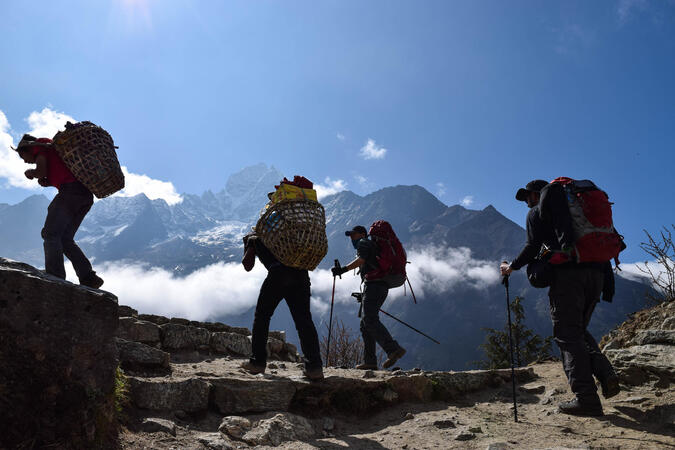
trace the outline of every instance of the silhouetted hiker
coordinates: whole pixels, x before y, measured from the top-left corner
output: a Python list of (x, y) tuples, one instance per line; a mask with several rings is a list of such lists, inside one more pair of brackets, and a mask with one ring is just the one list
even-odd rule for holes
[[(360, 267), (360, 274), (365, 285), (362, 297), (363, 314), (360, 324), (360, 328), (364, 345), (364, 362), (356, 366), (357, 369), (366, 370), (377, 370), (376, 342), (386, 353), (388, 358), (383, 364), (383, 368), (388, 368), (394, 365), (406, 352), (392, 337), (388, 330), (381, 322), (379, 318), (379, 310), (387, 297), (390, 286), (385, 277), (372, 278), (368, 275), (380, 271), (380, 266), (378, 259), (380, 250), (375, 242), (369, 239), (365, 227), (358, 225), (349, 231), (345, 231), (345, 235), (351, 238), (352, 244), (357, 252), (357, 257), (345, 267), (333, 267), (332, 272), (334, 277)], [(402, 281), (399, 286), (405, 281), (405, 274)]]
[(93, 195), (82, 183), (77, 180), (61, 159), (51, 144), (51, 139), (35, 137), (25, 134), (19, 143), (16, 150), (21, 158), (28, 164), (36, 164), (36, 168), (26, 170), (25, 175), (28, 179), (36, 179), (41, 186), (54, 186), (59, 190), (49, 206), (47, 216), (41, 234), (44, 241), (45, 265), (46, 272), (62, 279), (66, 278), (63, 258), (64, 254), (72, 263), (81, 285), (99, 289), (104, 281), (97, 276), (86, 256), (74, 241), (74, 236), (93, 203)]
[[(566, 188), (572, 199), (592, 192), (599, 199), (599, 203), (607, 202), (605, 209), (609, 208), (605, 194), (587, 181), (579, 182), (579, 191), (574, 187), (565, 188), (559, 183), (550, 184), (543, 180), (533, 180), (517, 191), (516, 200), (525, 201), (530, 209), (527, 216), (527, 243), (516, 259), (509, 264), (505, 262), (499, 267), (503, 276), (528, 264), (536, 264), (541, 252), (550, 257), (547, 267), (551, 318), (553, 325), (553, 336), (561, 351), (564, 370), (576, 399), (559, 404), (559, 410), (567, 414), (587, 416), (601, 416), (603, 412), (593, 375), (597, 378), (601, 385), (604, 398), (609, 398), (619, 393), (618, 379), (610, 362), (601, 352), (595, 340), (587, 330), (594, 309), (602, 294), (603, 300), (610, 301), (614, 293), (614, 281), (612, 267), (607, 256), (595, 257), (587, 253), (582, 256), (572, 237), (575, 233), (569, 211), (577, 206), (568, 204)], [(609, 209), (609, 222), (612, 232), (611, 219), (611, 209)], [(610, 251), (618, 255), (619, 248)]]
[(281, 299), (285, 299), (295, 324), (305, 361), (304, 375), (311, 380), (319, 380), (324, 378), (323, 374), (318, 335), (313, 322), (310, 309), (310, 281), (308, 271), (286, 266), (279, 262), (265, 246), (260, 238), (255, 235), (246, 235), (244, 239), (245, 251), (242, 263), (246, 271), (250, 271), (254, 267), (256, 255), (267, 270), (268, 274), (261, 287), (255, 311), (252, 333), (252, 354), (249, 361), (240, 366), (252, 374), (264, 373), (266, 367), (267, 353), (267, 344), (270, 320)]

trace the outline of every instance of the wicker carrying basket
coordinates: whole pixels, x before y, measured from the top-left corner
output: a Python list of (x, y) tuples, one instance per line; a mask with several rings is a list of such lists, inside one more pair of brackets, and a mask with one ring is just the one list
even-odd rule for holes
[(54, 145), (58, 154), (76, 178), (90, 190), (97, 198), (104, 198), (124, 188), (124, 177), (118, 161), (112, 137), (102, 128), (90, 122), (85, 121), (74, 124), (67, 122), (65, 130), (56, 134), (53, 139)]
[(323, 206), (318, 202), (310, 200), (285, 200), (268, 206), (263, 212), (255, 228), (256, 235), (260, 236), (263, 243), (282, 264), (290, 267), (307, 270), (314, 270), (325, 256), (328, 248), (325, 227), (325, 212)]

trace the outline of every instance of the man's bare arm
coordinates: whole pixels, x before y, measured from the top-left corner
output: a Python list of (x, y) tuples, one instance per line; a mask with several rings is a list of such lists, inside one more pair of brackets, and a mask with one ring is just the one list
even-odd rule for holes
[(361, 266), (366, 262), (363, 258), (358, 257), (343, 268), (347, 269), (347, 271), (356, 269), (357, 268)]

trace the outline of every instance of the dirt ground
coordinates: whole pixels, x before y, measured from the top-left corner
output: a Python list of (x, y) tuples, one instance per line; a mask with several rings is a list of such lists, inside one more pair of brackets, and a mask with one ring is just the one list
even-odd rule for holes
[[(557, 412), (557, 404), (571, 398), (560, 362), (552, 362), (534, 366), (539, 379), (519, 387), (518, 423), (514, 423), (510, 385), (485, 390), (450, 403), (400, 404), (367, 418), (334, 417), (335, 425), (330, 435), (309, 441), (289, 441), (275, 448), (293, 450), (316, 449), (449, 449), (454, 448), (499, 449), (503, 448), (524, 449), (552, 448), (617, 449), (644, 449), (675, 448), (675, 389), (662, 390), (645, 386), (624, 390), (616, 397), (603, 401), (605, 417), (585, 418), (568, 416)], [(240, 441), (223, 441), (215, 431), (219, 417), (204, 418), (200, 424), (179, 425), (175, 436), (162, 432), (153, 433), (135, 432), (123, 428), (119, 446), (124, 449), (181, 449), (252, 448)], [(272, 448), (258, 445), (259, 449)], [(457, 440), (462, 435), (467, 440)]]

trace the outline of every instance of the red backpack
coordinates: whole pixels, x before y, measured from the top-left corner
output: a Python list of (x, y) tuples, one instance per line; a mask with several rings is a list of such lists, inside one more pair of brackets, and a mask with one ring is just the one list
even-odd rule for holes
[[(622, 238), (616, 231), (613, 225), (611, 205), (607, 194), (601, 190), (590, 180), (575, 180), (565, 177), (560, 177), (553, 180), (549, 186), (557, 184), (563, 187), (570, 215), (572, 231), (574, 236), (573, 250), (573, 256), (577, 262), (605, 262), (614, 259), (618, 262), (619, 252), (624, 248)], [(551, 258), (550, 263), (561, 263), (569, 260), (558, 253)]]
[(369, 233), (372, 241), (376, 243), (378, 250), (377, 260), (378, 264), (378, 268), (366, 274), (365, 277), (367, 281), (380, 280), (385, 281), (389, 288), (401, 287), (405, 282), (406, 278), (406, 271), (407, 255), (400, 241), (397, 237), (389, 223), (382, 220), (373, 223), (370, 228)]

